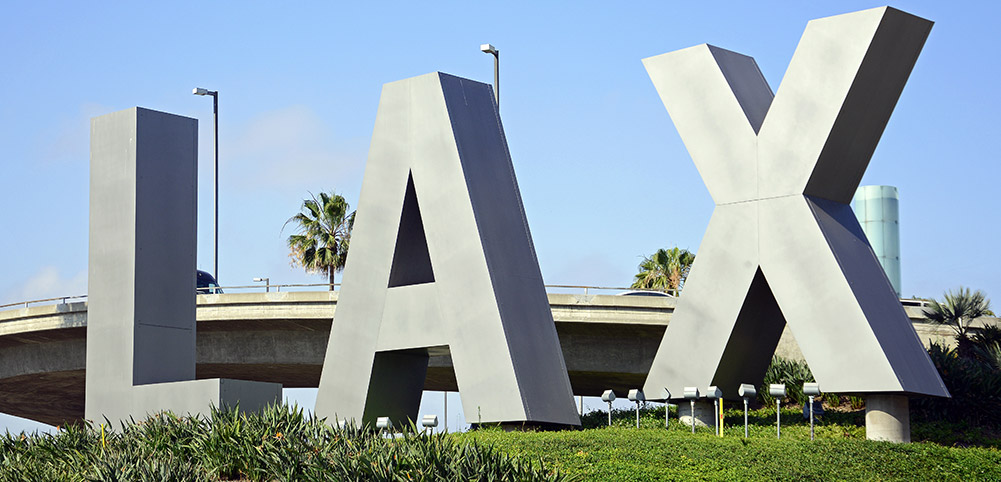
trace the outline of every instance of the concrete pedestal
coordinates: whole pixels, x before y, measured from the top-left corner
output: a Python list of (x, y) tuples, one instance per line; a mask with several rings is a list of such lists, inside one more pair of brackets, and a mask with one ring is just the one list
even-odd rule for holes
[(901, 443), (910, 443), (909, 405), (907, 396), (901, 395), (868, 395), (866, 399), (866, 435), (869, 440), (887, 441)]
[[(712, 431), (715, 427), (715, 412), (712, 402), (700, 400), (696, 402), (694, 412), (696, 429), (703, 428), (708, 428)], [(682, 425), (686, 427), (691, 427), (692, 422), (691, 409), (691, 405), (689, 400), (679, 400), (674, 402), (678, 404), (679, 420)]]

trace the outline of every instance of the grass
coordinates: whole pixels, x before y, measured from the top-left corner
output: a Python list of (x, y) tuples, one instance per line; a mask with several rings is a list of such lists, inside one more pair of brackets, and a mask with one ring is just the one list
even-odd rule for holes
[(830, 412), (816, 427), (817, 440), (809, 441), (809, 428), (798, 409), (783, 409), (782, 440), (775, 439), (774, 411), (766, 408), (751, 412), (751, 438), (743, 439), (743, 411), (727, 410), (723, 439), (702, 428), (694, 435), (672, 415), (670, 429), (663, 429), (663, 406), (642, 411), (640, 429), (635, 429), (634, 411), (614, 410), (612, 427), (606, 427), (606, 412), (592, 412), (583, 417), (584, 429), (555, 432), (507, 432), (491, 428), (465, 433), (427, 436), (407, 433), (395, 438), (360, 429), (337, 430), (295, 408), (277, 407), (258, 415), (214, 411), (211, 417), (179, 417), (163, 414), (107, 432), (103, 443), (99, 428), (84, 426), (65, 427), (56, 434), (8, 434), (0, 439), (0, 480), (529, 480), (915, 480), (1001, 480), (1001, 445), (991, 432), (953, 423), (914, 423), (912, 445), (865, 441), (862, 411)]
[(743, 410), (725, 410), (724, 438), (714, 436), (711, 429), (701, 428), (694, 435), (672, 415), (671, 428), (664, 430), (663, 408), (642, 412), (640, 430), (635, 428), (635, 414), (631, 411), (613, 411), (613, 427), (605, 427), (607, 412), (593, 412), (584, 417), (584, 424), (602, 427), (578, 431), (506, 433), (496, 429), (466, 433), (456, 437), (489, 445), (514, 456), (540, 460), (571, 478), (583, 480), (873, 480), (1001, 480), (1001, 456), (997, 439), (981, 438), (981, 447), (950, 447), (927, 441), (927, 437), (942, 436), (954, 441), (957, 426), (946, 424), (915, 424), (912, 434), (919, 443), (901, 444), (865, 440), (863, 411), (830, 413), (815, 427), (816, 440), (809, 441), (809, 426), (798, 409), (783, 409), (782, 439), (776, 439), (774, 410), (760, 409), (750, 413), (750, 438), (743, 439)]

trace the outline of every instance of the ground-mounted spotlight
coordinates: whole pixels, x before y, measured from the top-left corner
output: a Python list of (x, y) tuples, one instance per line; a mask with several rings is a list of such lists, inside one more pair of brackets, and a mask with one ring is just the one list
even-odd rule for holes
[(670, 403), (671, 393), (668, 388), (664, 387), (662, 391), (662, 397), (664, 398), (665, 408), (665, 428), (669, 428), (669, 407)]
[(785, 384), (769, 384), (769, 394), (776, 399), (777, 415), (777, 438), (780, 438), (781, 434), (780, 425), (781, 425), (780, 420), (781, 416), (780, 411), (782, 399), (786, 396), (786, 389)]
[(814, 397), (822, 394), (818, 383), (804, 383), (803, 388), (804, 394), (808, 396), (809, 408), (810, 432), (811, 440), (814, 440)]
[(392, 430), (392, 423), (389, 417), (378, 417), (376, 421), (376, 426), (381, 432), (384, 430)]
[(745, 437), (746, 439), (748, 436), (748, 409), (749, 399), (756, 397), (756, 390), (753, 384), (741, 384), (738, 389), (738, 395), (743, 398), (744, 410), (744, 415)]
[(700, 397), (700, 393), (697, 387), (684, 387), (684, 397), (690, 401), (691, 415), (691, 428), (693, 435), (695, 432), (695, 421), (694, 412), (695, 404), (696, 400)]
[(425, 431), (430, 430), (438, 426), (438, 417), (435, 415), (426, 415), (422, 417), (421, 424), (423, 428), (424, 426)]
[(607, 402), (608, 406), (608, 426), (611, 426), (611, 421), (612, 403), (616, 398), (615, 393), (611, 390), (605, 390), (601, 396), (601, 399), (606, 402)]
[(714, 409), (715, 431), (715, 435), (722, 436), (722, 427), (720, 421), (722, 414), (720, 404), (722, 397), (722, 391), (716, 386), (708, 386), (706, 393), (706, 397), (712, 401)]
[(628, 399), (636, 403), (636, 428), (639, 429), (639, 418), (640, 404), (645, 401), (645, 396), (642, 390), (638, 389), (631, 389), (628, 393)]

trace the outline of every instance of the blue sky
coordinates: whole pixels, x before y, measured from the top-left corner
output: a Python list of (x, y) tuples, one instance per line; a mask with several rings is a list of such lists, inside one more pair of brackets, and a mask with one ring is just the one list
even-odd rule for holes
[[(275, 283), (322, 282), (290, 267), (280, 228), (309, 192), (334, 189), (356, 204), (382, 83), (438, 70), (490, 83), (493, 61), (477, 47), (487, 41), (501, 49), (501, 113), (546, 283), (627, 286), (642, 255), (673, 244), (696, 251), (714, 206), (640, 62), (643, 58), (705, 42), (753, 56), (775, 90), (808, 20), (878, 6), (868, 2), (735, 2), (729, 5), (700, 2), (579, 2), (563, 5), (534, 2), (350, 3), (180, 2), (78, 3), (20, 2), (8, 5), (0, 19), (0, 142), (6, 155), (0, 162), (0, 215), (5, 227), (0, 236), (0, 304), (86, 292), (88, 209), (89, 118), (137, 105), (200, 119), (199, 267), (212, 269), (211, 99), (190, 95), (195, 86), (220, 90), (220, 277), (223, 285), (250, 284), (253, 277), (267, 276)], [(862, 183), (896, 185), (900, 193), (903, 294), (938, 298), (946, 290), (963, 284), (1001, 297), (998, 206), (999, 70), (996, 2), (977, 2), (958, 7), (945, 2), (904, 1), (893, 6), (936, 22)]]

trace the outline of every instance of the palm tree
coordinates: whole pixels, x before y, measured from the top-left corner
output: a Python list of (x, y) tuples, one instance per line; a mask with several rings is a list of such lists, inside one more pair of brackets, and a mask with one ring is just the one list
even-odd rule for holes
[(288, 219), (282, 229), (290, 223), (296, 225), (298, 233), (288, 237), (287, 242), (293, 267), (302, 266), (307, 272), (327, 275), (331, 292), (334, 288), (334, 274), (344, 269), (351, 235), (356, 212), (349, 212), (350, 206), (343, 197), (333, 192), (329, 193), (320, 192), (319, 199), (310, 192), (310, 198), (303, 201), (301, 212)]
[(638, 267), (639, 273), (635, 275), (635, 279), (630, 288), (669, 290), (680, 290), (684, 284), (696, 255), (685, 249), (675, 247), (670, 249), (660, 249), (649, 257), (645, 257)]
[(975, 319), (986, 315), (990, 312), (989, 307), (990, 302), (981, 290), (972, 291), (968, 288), (960, 287), (956, 292), (951, 291), (947, 292), (943, 303), (933, 300), (929, 302), (929, 309), (923, 310), (925, 316), (933, 323), (951, 326), (956, 333), (956, 338), (958, 345), (958, 350), (961, 355), (969, 355), (971, 346), (969, 335), (970, 324)]

